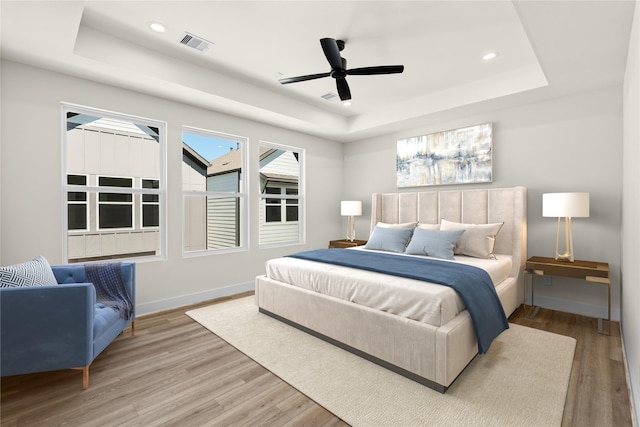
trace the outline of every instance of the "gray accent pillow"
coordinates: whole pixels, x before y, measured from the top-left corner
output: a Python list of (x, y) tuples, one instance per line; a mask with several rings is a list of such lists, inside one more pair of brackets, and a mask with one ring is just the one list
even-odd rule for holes
[(432, 230), (416, 228), (410, 242), (405, 251), (406, 254), (423, 255), (450, 260), (454, 259), (454, 248), (459, 238), (464, 232), (464, 230), (452, 230), (448, 231), (438, 230)]
[(479, 258), (495, 258), (493, 252), (496, 236), (504, 223), (482, 224), (469, 224), (453, 222), (441, 219), (441, 230), (464, 230), (464, 233), (460, 236), (454, 249), (454, 253)]
[(10, 266), (0, 267), (0, 287), (13, 287), (34, 286), (57, 285), (57, 281), (48, 262), (43, 256), (39, 256), (34, 260)]
[(401, 253), (405, 251), (406, 246), (411, 237), (413, 232), (413, 228), (389, 228), (376, 226), (364, 248), (368, 249)]

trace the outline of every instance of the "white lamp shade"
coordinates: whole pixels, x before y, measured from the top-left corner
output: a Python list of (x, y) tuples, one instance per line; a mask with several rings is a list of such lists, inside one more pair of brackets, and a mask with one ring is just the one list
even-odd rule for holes
[(589, 193), (581, 192), (574, 193), (547, 193), (543, 194), (543, 217), (568, 217), (572, 218), (581, 217), (589, 217), (590, 213), (589, 206)]
[(341, 201), (341, 216), (358, 216), (362, 215), (362, 205), (361, 201)]

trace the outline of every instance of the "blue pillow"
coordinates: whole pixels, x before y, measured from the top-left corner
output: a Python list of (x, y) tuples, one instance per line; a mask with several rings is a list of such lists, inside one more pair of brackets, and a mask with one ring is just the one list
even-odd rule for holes
[(413, 232), (413, 228), (388, 228), (376, 226), (364, 248), (368, 249), (401, 253), (405, 251), (406, 246)]
[(454, 259), (454, 254), (453, 250), (459, 238), (464, 232), (464, 230), (431, 230), (416, 228), (410, 242), (405, 251), (406, 254), (423, 255), (450, 260)]

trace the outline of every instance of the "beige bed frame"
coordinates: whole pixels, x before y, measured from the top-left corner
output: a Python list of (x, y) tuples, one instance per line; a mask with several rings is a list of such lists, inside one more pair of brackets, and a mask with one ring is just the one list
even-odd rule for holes
[[(443, 393), (477, 354), (477, 343), (471, 319), (466, 309), (445, 325), (437, 327), (384, 312), (259, 276), (256, 280), (256, 302), (261, 312), (265, 313)], [(504, 223), (496, 239), (494, 253), (512, 255), (513, 267), (511, 276), (496, 287), (507, 317), (511, 314), (523, 300), (523, 272), (526, 256), (526, 187), (509, 188), (373, 194), (371, 228), (378, 222), (393, 223), (416, 222), (437, 223), (442, 219), (458, 222), (482, 224), (500, 222)]]

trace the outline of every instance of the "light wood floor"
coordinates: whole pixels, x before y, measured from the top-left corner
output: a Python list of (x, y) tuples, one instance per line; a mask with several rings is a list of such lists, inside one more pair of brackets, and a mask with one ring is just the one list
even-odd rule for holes
[(577, 341), (562, 425), (567, 426), (612, 426), (619, 427), (632, 425), (630, 403), (623, 358), (619, 322), (611, 322), (610, 336), (597, 333), (597, 319), (542, 308), (532, 320), (525, 315), (531, 313), (531, 306), (526, 310), (519, 309), (509, 318), (510, 322), (575, 338)]
[[(94, 362), (90, 371), (90, 389), (83, 391), (81, 385), (81, 372), (68, 370), (2, 378), (0, 408), (1, 426), (182, 426), (248, 426), (263, 425), (286, 426), (340, 426), (346, 424), (192, 320), (184, 314), (186, 310), (213, 303), (209, 302), (141, 317), (136, 320), (136, 336), (132, 338), (128, 330), (116, 339)], [(563, 421), (563, 426), (631, 426), (630, 408), (622, 357), (618, 324), (612, 324), (612, 336), (597, 335), (595, 319), (542, 309), (535, 319), (527, 319), (519, 309), (509, 320), (515, 323), (575, 337), (577, 345)]]

